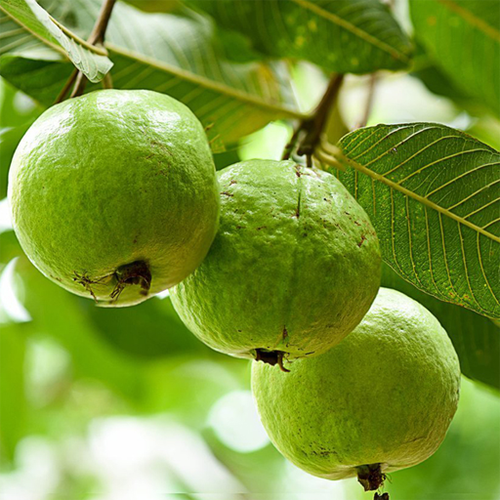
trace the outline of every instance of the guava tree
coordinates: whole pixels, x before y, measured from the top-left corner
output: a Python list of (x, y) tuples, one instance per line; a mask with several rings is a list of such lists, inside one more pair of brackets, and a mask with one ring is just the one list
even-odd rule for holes
[[(204, 126), (218, 169), (239, 160), (235, 150), (249, 135), (278, 120), (288, 124), (291, 130), (286, 146), (276, 154), (306, 168), (314, 166), (336, 177), (368, 215), (379, 240), (383, 264), (381, 285), (401, 291), (419, 302), (435, 315), (450, 337), (464, 375), (498, 390), (500, 386), (500, 140), (500, 11), (498, 0), (415, 0), (388, 2), (377, 0), (133, 0), (127, 1), (101, 0), (2, 0), (0, 4), (0, 76), (46, 108), (102, 88), (151, 90), (168, 95), (187, 105)], [(468, 120), (463, 128), (426, 121), (368, 125), (379, 85), (394, 73), (407, 73), (431, 92), (453, 102)], [(184, 319), (200, 338), (217, 329), (213, 305), (200, 320), (183, 317), (183, 300), (206, 284), (189, 277), (173, 294), (173, 301)], [(296, 96), (297, 74), (314, 73), (322, 94), (306, 109)], [(297, 280), (294, 295), (308, 307), (325, 296), (321, 287), (310, 286), (317, 277), (306, 270)], [(0, 196), (6, 197), (6, 181), (13, 150), (36, 116), (36, 112), (14, 131), (13, 147), (2, 152)], [(357, 120), (349, 125), (342, 112), (349, 78), (364, 89), (356, 108)], [(351, 281), (353, 288), (366, 286), (367, 304), (353, 324), (359, 322), (372, 300), (371, 283), (360, 275)], [(269, 172), (262, 173), (259, 190), (274, 203), (272, 188), (277, 186)], [(215, 214), (201, 251), (203, 257), (213, 236)], [(228, 174), (223, 196), (232, 197), (234, 178)], [(77, 277), (75, 287), (95, 285), (84, 276)], [(207, 277), (221, 272), (206, 260)], [(199, 200), (184, 197), (187, 210)], [(217, 292), (218, 299), (234, 292), (222, 289)], [(126, 277), (144, 281), (144, 272)], [(181, 279), (199, 264), (198, 256)], [(312, 188), (307, 195), (313, 198), (322, 194)], [(265, 331), (276, 326), (258, 321)], [(160, 223), (147, 228), (157, 233)], [(272, 377), (288, 376), (272, 370)], [(242, 353), (255, 348), (245, 344)], [(56, 260), (63, 265), (65, 252)], [(248, 258), (246, 269), (256, 264)], [(228, 279), (237, 275), (229, 268)], [(40, 133), (48, 133), (42, 122)], [(30, 210), (36, 213), (36, 199)], [(307, 267), (307, 258), (298, 264)], [(188, 216), (183, 224), (194, 222)]]

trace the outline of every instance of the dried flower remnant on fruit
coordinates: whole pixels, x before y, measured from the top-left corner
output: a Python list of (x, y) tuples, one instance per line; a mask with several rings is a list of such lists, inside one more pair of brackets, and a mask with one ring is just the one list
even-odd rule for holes
[(147, 296), (151, 285), (152, 276), (148, 265), (143, 261), (137, 261), (119, 268), (114, 274), (117, 283), (111, 294), (112, 300), (117, 300), (126, 286), (139, 285), (141, 289), (139, 293), (144, 296)]
[(377, 490), (381, 487), (386, 477), (385, 473), (382, 473), (380, 464), (372, 464), (368, 465), (365, 465), (358, 467), (358, 482), (364, 487), (365, 491)]
[(284, 367), (283, 362), (284, 357), (285, 353), (282, 351), (268, 351), (261, 349), (256, 349), (256, 353), (255, 360), (257, 361), (261, 361), (268, 364), (272, 366), (278, 365), (281, 371), (285, 372), (289, 372), (291, 371)]

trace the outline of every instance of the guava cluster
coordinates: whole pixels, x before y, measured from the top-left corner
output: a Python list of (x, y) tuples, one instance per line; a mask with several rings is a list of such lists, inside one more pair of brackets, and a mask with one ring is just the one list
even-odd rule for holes
[(170, 287), (172, 302), (182, 320), (201, 341), (219, 352), (253, 360), (252, 387), (262, 421), (273, 443), (285, 457), (309, 473), (332, 480), (356, 476), (366, 490), (379, 490), (387, 473), (417, 464), (433, 454), (443, 440), (458, 403), (460, 372), (457, 356), (445, 331), (427, 309), (397, 291), (380, 288), (381, 259), (377, 235), (366, 213), (334, 175), (290, 161), (250, 160), (216, 171), (203, 126), (186, 106), (167, 96), (149, 91), (102, 90), (63, 102), (47, 110), (28, 131), (16, 151), (10, 171), (9, 194), (15, 231), (28, 258), (44, 275), (70, 291), (108, 307), (134, 305)]

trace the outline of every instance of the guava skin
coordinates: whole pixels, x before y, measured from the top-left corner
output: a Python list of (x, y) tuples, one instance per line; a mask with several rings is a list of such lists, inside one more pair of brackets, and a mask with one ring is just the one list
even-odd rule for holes
[(289, 359), (320, 354), (339, 342), (359, 323), (374, 299), (379, 287), (381, 262), (377, 237), (367, 215), (335, 177), (325, 172), (300, 166), (291, 161), (252, 160), (236, 164), (217, 172), (221, 194), (221, 210), (220, 227), (209, 254), (195, 272), (171, 290), (172, 303), (183, 321), (198, 338), (217, 351), (244, 358), (257, 358), (259, 350), (283, 354)]
[(42, 114), (24, 136), (15, 153), (9, 175), (9, 196), (15, 231), (23, 249), (34, 265), (46, 276), (73, 293), (95, 299), (103, 306), (125, 306), (135, 304), (178, 283), (193, 271), (205, 257), (216, 233), (219, 209), (219, 193), (211, 151), (202, 125), (187, 107), (166, 95), (144, 90), (101, 90), (55, 105)]
[(366, 465), (380, 466), (382, 474), (419, 464), (433, 454), (442, 442), (457, 408), (460, 384), (460, 370), (458, 358), (449, 337), (434, 316), (420, 304), (397, 291), (382, 288), (361, 324), (338, 345), (321, 356), (289, 362), (290, 373), (285, 374), (262, 363), (253, 362), (252, 371), (252, 389), (263, 424), (276, 448), (293, 463), (310, 474), (332, 480), (354, 477)]

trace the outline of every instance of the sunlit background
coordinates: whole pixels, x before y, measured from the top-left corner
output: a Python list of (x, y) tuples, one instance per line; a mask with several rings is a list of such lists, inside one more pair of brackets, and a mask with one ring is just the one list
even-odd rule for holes
[[(331, 483), (308, 475), (284, 460), (270, 443), (259, 421), (250, 392), (250, 362), (234, 359), (209, 351), (186, 330), (174, 313), (167, 293), (133, 308), (118, 310), (97, 309), (91, 300), (74, 297), (42, 277), (23, 256), (10, 224), (7, 200), (0, 200), (0, 447), (1, 453), (0, 500), (51, 500), (89, 498), (96, 500), (154, 500), (181, 499), (225, 500), (248, 499), (333, 500), (373, 498), (373, 493), (364, 494), (355, 479)], [(393, 500), (500, 500), (500, 399), (496, 393), (464, 378), (460, 405), (445, 442), (435, 455), (419, 466), (390, 475), (386, 486)], [(432, 94), (414, 77), (388, 74), (379, 79), (369, 124), (434, 120), (470, 132), (495, 148), (500, 148), (500, 132), (497, 121), (473, 118), (447, 100)], [(0, 152), (1, 196), (5, 197), (8, 166), (14, 149), (30, 123), (43, 109), (0, 79)], [(239, 147), (217, 156), (218, 168), (243, 158), (279, 158), (291, 131), (290, 124), (274, 123), (242, 141)], [(341, 98), (343, 118), (351, 128), (359, 122), (367, 93), (367, 78), (348, 77)], [(325, 86), (323, 74), (304, 64), (295, 71), (295, 87), (303, 109), (311, 109)]]

